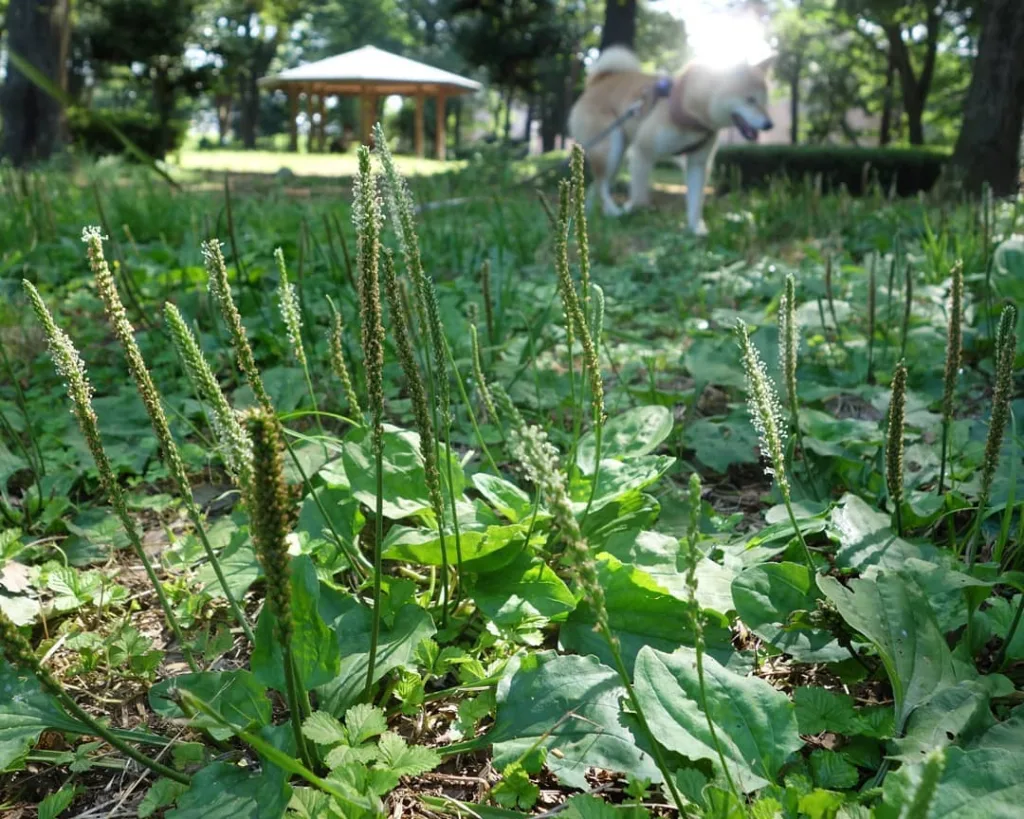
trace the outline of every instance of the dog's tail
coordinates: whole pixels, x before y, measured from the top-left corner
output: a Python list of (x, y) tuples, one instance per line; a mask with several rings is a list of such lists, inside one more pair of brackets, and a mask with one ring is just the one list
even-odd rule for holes
[(601, 77), (610, 74), (634, 72), (641, 70), (640, 62), (636, 55), (627, 47), (619, 45), (614, 45), (606, 48), (589, 68), (587, 79), (587, 85), (591, 84)]

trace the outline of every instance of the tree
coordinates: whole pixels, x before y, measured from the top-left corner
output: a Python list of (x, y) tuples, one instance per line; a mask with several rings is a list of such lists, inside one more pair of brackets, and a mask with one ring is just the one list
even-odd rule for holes
[[(60, 104), (15, 67), (9, 58), (6, 77), (0, 98), (4, 127), (1, 153), (19, 167), (50, 157), (60, 147), (62, 115)], [(6, 14), (7, 49), (28, 62), (56, 86), (63, 88), (65, 84), (70, 10), (69, 0), (10, 0)]]
[(1024, 3), (1019, 0), (991, 0), (985, 12), (986, 17), (979, 43), (976, 61), (963, 112), (963, 122), (951, 164), (951, 172), (969, 191), (978, 192), (986, 182), (995, 195), (1014, 195), (1019, 188), (1021, 136), (1024, 125), (1024, 50), (1020, 47), (1024, 40)]
[(600, 46), (601, 51), (612, 45), (623, 45), (631, 49), (635, 46), (637, 26), (637, 0), (606, 0), (604, 21)]

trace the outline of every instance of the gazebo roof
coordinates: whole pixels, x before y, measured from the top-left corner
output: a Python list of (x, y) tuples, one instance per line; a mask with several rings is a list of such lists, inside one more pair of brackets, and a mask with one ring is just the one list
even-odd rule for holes
[(260, 85), (272, 87), (298, 87), (311, 93), (351, 93), (402, 94), (430, 93), (459, 94), (471, 93), (480, 89), (482, 84), (453, 73), (367, 45), (355, 50), (314, 62), (305, 64), (259, 80)]

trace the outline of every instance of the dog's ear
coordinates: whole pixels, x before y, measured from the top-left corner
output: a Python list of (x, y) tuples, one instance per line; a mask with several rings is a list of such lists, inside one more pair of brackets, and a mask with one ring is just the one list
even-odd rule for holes
[(766, 75), (772, 67), (776, 59), (777, 55), (773, 54), (754, 65), (753, 68), (763, 75)]

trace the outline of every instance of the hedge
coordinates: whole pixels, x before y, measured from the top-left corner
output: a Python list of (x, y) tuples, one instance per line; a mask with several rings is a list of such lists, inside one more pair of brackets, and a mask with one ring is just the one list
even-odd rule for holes
[(715, 163), (715, 175), (721, 188), (727, 190), (735, 186), (737, 179), (742, 188), (765, 186), (774, 178), (785, 178), (795, 181), (820, 177), (823, 190), (833, 191), (845, 186), (851, 195), (861, 195), (876, 179), (887, 192), (894, 182), (898, 196), (909, 196), (932, 189), (949, 157), (948, 152), (930, 148), (871, 148), (787, 145), (724, 145), (719, 149)]
[[(140, 149), (154, 159), (162, 159), (169, 153), (180, 147), (185, 137), (187, 123), (183, 120), (173, 120), (167, 128), (162, 127), (155, 116), (141, 112), (104, 110), (101, 118), (115, 126)], [(68, 127), (72, 142), (86, 153), (98, 156), (124, 154), (131, 157), (120, 140), (98, 119), (81, 110), (72, 110), (68, 116)]]

